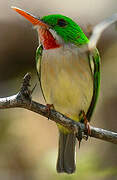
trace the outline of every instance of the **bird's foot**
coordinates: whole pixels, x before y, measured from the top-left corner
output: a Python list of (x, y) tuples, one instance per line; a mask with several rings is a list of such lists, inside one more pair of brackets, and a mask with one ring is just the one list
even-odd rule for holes
[(54, 105), (52, 104), (46, 104), (46, 111), (48, 114), (48, 120), (50, 115), (50, 110), (53, 109), (54, 109)]
[(86, 138), (84, 139), (88, 140), (88, 136), (92, 135), (91, 134), (90, 124), (88, 120), (87, 119), (86, 115), (84, 111), (81, 111), (81, 113), (85, 127), (85, 128), (87, 132)]

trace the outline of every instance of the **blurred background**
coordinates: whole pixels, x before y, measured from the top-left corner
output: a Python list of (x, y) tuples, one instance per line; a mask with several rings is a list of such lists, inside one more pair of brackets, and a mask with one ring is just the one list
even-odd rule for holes
[[(77, 144), (77, 169), (74, 175), (57, 174), (56, 169), (57, 150), (58, 142), (58, 131), (55, 123), (47, 120), (47, 119), (29, 111), (17, 108), (15, 109), (10, 109), (0, 110), (0, 180), (43, 180), (47, 179), (49, 180), (56, 179), (63, 180), (67, 179), (72, 180), (78, 179), (97, 180), (117, 180), (117, 145), (101, 141), (90, 137), (87, 142), (83, 141), (80, 150)], [(34, 86), (36, 82), (38, 82), (35, 65), (35, 52), (38, 45), (37, 34), (30, 23), (11, 9), (10, 5), (17, 6), (30, 12), (35, 15), (40, 16), (57, 13), (63, 14), (72, 18), (83, 28), (84, 32), (86, 32), (86, 28), (88, 24), (95, 25), (107, 17), (111, 16), (113, 13), (117, 13), (117, 0), (86, 0), (74, 0), (70, 1), (66, 0), (58, 1), (60, 0), (34, 0), (36, 1), (28, 0), (0, 0), (0, 97), (8, 96), (18, 92), (24, 75), (28, 72), (31, 72), (32, 76), (31, 86)], [(104, 32), (99, 41), (98, 46), (101, 56), (101, 90), (99, 100), (91, 121), (91, 125), (111, 130), (117, 132), (117, 28), (113, 25)], [(39, 82), (33, 94), (33, 99), (44, 104), (44, 101), (40, 89)]]

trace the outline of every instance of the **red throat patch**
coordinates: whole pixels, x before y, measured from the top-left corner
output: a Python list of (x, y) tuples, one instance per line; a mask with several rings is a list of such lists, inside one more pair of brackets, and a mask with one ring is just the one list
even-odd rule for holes
[(45, 50), (53, 49), (58, 48), (61, 46), (61, 45), (57, 43), (57, 42), (53, 36), (48, 29), (43, 27), (42, 29), (42, 27), (38, 29), (40, 38), (40, 40)]

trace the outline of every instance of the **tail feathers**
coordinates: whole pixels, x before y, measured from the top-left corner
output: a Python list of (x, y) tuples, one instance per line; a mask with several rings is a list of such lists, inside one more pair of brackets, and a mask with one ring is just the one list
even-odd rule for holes
[(57, 168), (57, 172), (61, 173), (64, 172), (70, 174), (74, 172), (76, 168), (75, 161), (75, 151), (76, 137), (75, 135), (70, 133), (71, 134), (65, 134), (61, 132), (60, 131), (59, 140), (59, 149), (58, 153)]

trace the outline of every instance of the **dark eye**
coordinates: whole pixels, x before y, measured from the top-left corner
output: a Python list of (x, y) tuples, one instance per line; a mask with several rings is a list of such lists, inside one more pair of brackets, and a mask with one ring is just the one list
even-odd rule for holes
[(68, 24), (67, 23), (64, 19), (58, 19), (57, 25), (59, 25), (60, 27), (64, 27)]

